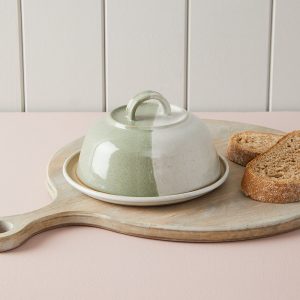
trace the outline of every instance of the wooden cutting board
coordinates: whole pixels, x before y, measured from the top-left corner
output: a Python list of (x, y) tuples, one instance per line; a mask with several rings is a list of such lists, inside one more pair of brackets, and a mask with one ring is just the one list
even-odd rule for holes
[[(230, 172), (229, 177), (225, 184), (211, 193), (201, 197), (184, 203), (158, 207), (128, 207), (111, 204), (90, 198), (77, 191), (67, 184), (62, 173), (62, 166), (65, 159), (81, 147), (82, 138), (65, 146), (53, 156), (48, 166), (48, 189), (54, 201), (50, 204), (33, 212), (12, 216), (0, 218), (0, 251), (6, 251), (17, 247), (32, 236), (38, 233), (52, 228), (70, 225), (85, 225), (98, 227), (130, 235), (154, 239), (189, 242), (218, 242), (251, 239), (268, 236), (289, 231), (300, 227), (300, 203), (284, 204), (270, 204), (257, 202), (245, 197), (240, 190), (240, 182), (245, 168), (230, 162)], [(227, 141), (230, 134), (237, 131), (252, 129), (262, 131), (274, 132), (278, 131), (253, 125), (223, 121), (209, 120), (204, 120), (212, 133), (218, 152), (225, 155)]]

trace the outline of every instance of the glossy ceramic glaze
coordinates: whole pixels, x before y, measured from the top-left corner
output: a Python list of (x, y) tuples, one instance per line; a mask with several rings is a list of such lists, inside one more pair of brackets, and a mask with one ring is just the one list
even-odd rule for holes
[(158, 92), (148, 91), (137, 95), (125, 106), (120, 107), (111, 112), (106, 118), (100, 120), (90, 129), (85, 138), (80, 154), (77, 170), (77, 176), (87, 186), (97, 191), (117, 195), (141, 197), (152, 197), (184, 193), (199, 189), (215, 182), (220, 177), (220, 162), (207, 128), (201, 121), (181, 108), (169, 104), (167, 100)]
[(63, 165), (63, 175), (67, 182), (74, 188), (84, 194), (95, 199), (110, 203), (111, 203), (129, 206), (158, 206), (178, 203), (185, 202), (192, 199), (200, 197), (214, 190), (223, 184), (226, 180), (229, 174), (229, 167), (228, 163), (224, 157), (220, 155), (221, 169), (221, 173), (219, 178), (211, 184), (199, 189), (183, 193), (168, 195), (144, 197), (127, 196), (104, 193), (90, 188), (81, 182), (78, 177), (76, 171), (78, 164), (79, 155), (79, 151), (74, 153), (66, 159)]

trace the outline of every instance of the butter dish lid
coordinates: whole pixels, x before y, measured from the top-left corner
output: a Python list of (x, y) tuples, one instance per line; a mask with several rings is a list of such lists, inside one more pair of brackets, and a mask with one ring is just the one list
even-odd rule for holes
[(169, 126), (179, 123), (185, 120), (188, 116), (188, 112), (184, 109), (170, 104), (160, 93), (153, 91), (145, 91), (138, 94), (130, 100), (127, 106), (123, 106), (119, 107), (112, 111), (110, 115), (111, 119), (116, 122), (116, 126), (120, 127), (129, 128), (135, 128), (139, 129), (150, 130), (154, 128)]

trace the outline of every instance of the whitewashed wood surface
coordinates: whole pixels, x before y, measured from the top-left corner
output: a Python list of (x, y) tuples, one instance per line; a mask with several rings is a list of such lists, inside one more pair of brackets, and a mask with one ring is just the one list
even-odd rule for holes
[(274, 30), (273, 34), (274, 36), (272, 54), (272, 67), (271, 100), (271, 107), (273, 111), (284, 110), (300, 110), (300, 61), (299, 57), (300, 49), (300, 0), (274, 0)]
[(127, 102), (129, 98), (142, 90), (153, 89), (162, 92), (171, 102), (194, 111), (245, 111), (300, 110), (299, 66), (300, 2), (296, 0), (156, 0), (0, 0), (0, 111), (108, 111)]
[(188, 101), (188, 108), (193, 111), (265, 111), (268, 106), (268, 88), (269, 54), (270, 1), (253, 0), (249, 1), (230, 0), (226, 1), (220, 0), (190, 0), (189, 26), (190, 40), (189, 46)]
[(21, 111), (23, 105), (22, 84), (21, 76), (22, 72), (19, 32), (20, 20), (18, 1), (16, 0), (0, 0), (0, 111)]
[(103, 9), (101, 0), (53, 0), (49, 1), (31, 0), (22, 0), (24, 43), (25, 87), (25, 98), (27, 111), (103, 111), (103, 38), (102, 34), (103, 30)]
[(184, 0), (152, 0), (148, 1), (132, 0), (110, 0), (106, 2), (106, 75), (107, 109), (111, 110), (117, 106), (123, 105), (133, 96), (140, 91), (147, 90), (155, 90), (159, 91), (173, 103), (181, 106), (185, 106), (185, 6), (186, 4)]

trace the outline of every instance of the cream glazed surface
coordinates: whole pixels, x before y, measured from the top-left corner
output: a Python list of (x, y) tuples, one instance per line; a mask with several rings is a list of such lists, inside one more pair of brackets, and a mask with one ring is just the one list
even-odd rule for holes
[(157, 129), (152, 131), (152, 161), (153, 171), (157, 189), (159, 195), (168, 195), (191, 191), (208, 185), (217, 180), (220, 175), (220, 162), (211, 139), (210, 134), (204, 123), (192, 115), (189, 115), (185, 121), (168, 128), (168, 130), (163, 130)]

